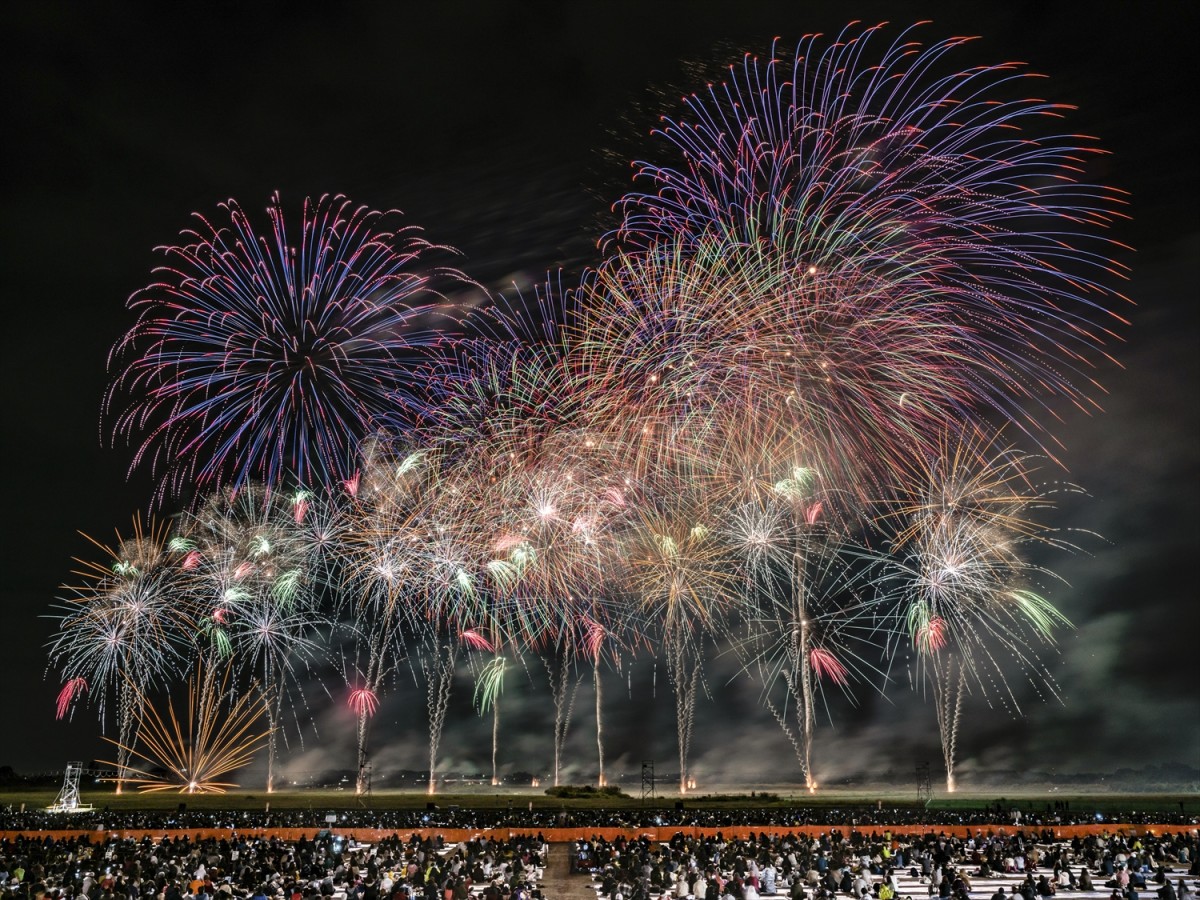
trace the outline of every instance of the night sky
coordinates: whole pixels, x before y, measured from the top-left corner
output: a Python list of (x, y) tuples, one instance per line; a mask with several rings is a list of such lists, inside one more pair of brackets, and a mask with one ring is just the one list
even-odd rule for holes
[[(1200, 249), (1194, 4), (1097, 3), (633, 2), (544, 3), (425, 3), (7, 4), (4, 11), (3, 365), (6, 533), (0, 762), (23, 771), (59, 770), (67, 759), (103, 756), (94, 711), (81, 708), (70, 725), (53, 720), (57, 677), (46, 672), (47, 617), (76, 556), (90, 553), (78, 530), (108, 540), (152, 500), (146, 477), (127, 478), (129, 448), (103, 446), (99, 423), (108, 349), (133, 321), (123, 304), (161, 260), (151, 248), (174, 241), (194, 210), (209, 213), (231, 196), (255, 215), (277, 189), (295, 210), (307, 194), (340, 193), (374, 208), (398, 208), (432, 240), (461, 249), (460, 268), (492, 290), (531, 282), (560, 267), (573, 274), (597, 259), (594, 242), (613, 221), (609, 207), (630, 184), (629, 159), (665, 157), (647, 135), (659, 116), (746, 51), (767, 55), (774, 35), (790, 47), (807, 32), (836, 32), (852, 19), (904, 26), (924, 18), (923, 41), (970, 33), (983, 38), (952, 57), (961, 66), (1020, 59), (1049, 78), (1036, 82), (1037, 95), (1080, 106), (1067, 127), (1097, 137), (1110, 152), (1094, 176), (1131, 193), (1130, 215), (1111, 235), (1131, 247), (1130, 327), (1114, 353), (1123, 366), (1101, 371), (1103, 416), (1060, 410), (1066, 474), (1090, 493), (1062, 510), (1060, 524), (1104, 536), (1079, 535), (1080, 554), (1054, 561), (1068, 583), (1052, 597), (1077, 625), (1051, 665), (1064, 693), (1063, 705), (1024, 691), (1022, 720), (972, 697), (960, 736), (961, 777), (1001, 769), (1096, 772), (1174, 762), (1200, 768), (1200, 616), (1196, 585), (1200, 499), (1197, 310)], [(859, 710), (834, 709), (836, 726), (818, 732), (816, 759), (826, 778), (857, 771), (911, 771), (914, 762), (939, 760), (933, 710), (909, 691), (902, 664), (888, 703), (865, 696)], [(757, 691), (719, 658), (707, 670), (712, 697), (698, 706), (695, 759), (699, 773), (752, 776), (795, 765), (786, 741), (756, 702)], [(662, 668), (639, 660), (625, 684), (607, 690), (610, 770), (632, 769), (641, 759), (674, 760), (673, 708)], [(423, 705), (411, 689), (386, 703), (375, 731), (376, 764), (423, 768)], [(534, 664), (509, 708), (515, 734), (504, 756), (522, 768), (551, 754), (544, 682)], [(321, 738), (308, 736), (289, 764), (295, 774), (354, 762), (343, 710), (320, 713)], [(453, 715), (443, 743), (447, 768), (487, 766), (489, 724)], [(587, 681), (581, 688), (570, 745), (584, 773), (595, 763)]]

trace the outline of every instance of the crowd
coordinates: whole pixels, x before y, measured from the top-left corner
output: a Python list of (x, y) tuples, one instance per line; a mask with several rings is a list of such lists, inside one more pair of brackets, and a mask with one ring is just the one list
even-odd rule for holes
[(757, 900), (761, 897), (787, 897), (791, 900), (902, 900), (918, 892), (944, 900), (972, 900), (972, 881), (1007, 882), (1009, 894), (1002, 885), (990, 900), (1046, 900), (1061, 891), (1108, 896), (1112, 900), (1139, 900), (1140, 894), (1153, 890), (1161, 900), (1191, 900), (1193, 893), (1186, 880), (1200, 878), (1200, 846), (1196, 832), (1134, 838), (1094, 835), (1056, 842), (1052, 832), (962, 839), (932, 832), (918, 837), (859, 831), (843, 834), (836, 829), (817, 838), (760, 834), (732, 841), (721, 836), (694, 838), (680, 834), (664, 845), (645, 838), (608, 841), (598, 837), (575, 843), (577, 865), (592, 872), (603, 900), (685, 900)]
[[(1187, 880), (1200, 878), (1200, 840), (1195, 829), (1156, 836), (1088, 835), (1057, 841), (1051, 828), (963, 837), (948, 836), (933, 826), (922, 835), (895, 836), (885, 828), (830, 829), (818, 837), (757, 833), (743, 839), (676, 835), (666, 844), (645, 837), (580, 840), (573, 849), (574, 868), (593, 873), (599, 900), (757, 900), (766, 896), (795, 900), (911, 900), (918, 891), (943, 900), (987, 900), (977, 886), (1005, 882), (989, 900), (1048, 900), (1061, 891), (1096, 895), (1097, 900), (1138, 900), (1154, 891), (1160, 900), (1194, 900)], [(7, 900), (473, 900), (539, 900), (547, 847), (543, 834), (531, 832), (507, 840), (479, 837), (457, 844), (434, 836), (391, 837), (363, 846), (325, 830), (323, 817), (315, 837), (292, 842), (231, 832), (225, 837), (118, 838), (101, 830), (90, 836), (55, 839), (32, 831), (0, 840), (0, 881)], [(257, 825), (306, 824), (303, 814), (283, 813), (269, 823), (252, 813), (178, 812), (171, 819), (187, 818), (189, 827), (228, 827), (232, 816), (243, 830), (249, 814)], [(410, 821), (404, 812), (366, 816), (346, 813), (348, 824), (381, 827), (381, 820)], [(171, 824), (153, 813), (123, 813), (128, 827)], [(446, 817), (460, 825), (481, 815), (481, 811), (448, 810)]]
[[(337, 826), (402, 830), (416, 828), (456, 828), (476, 830), (502, 826), (533, 830), (557, 827), (618, 827), (630, 829), (666, 826), (724, 828), (739, 826), (793, 827), (803, 825), (853, 826), (863, 828), (897, 825), (946, 825), (1046, 827), (1097, 823), (1097, 814), (1058, 803), (1039, 808), (1027, 801), (1020, 804), (996, 803), (975, 809), (931, 810), (923, 807), (891, 808), (881, 806), (801, 807), (748, 806), (736, 809), (703, 808), (703, 797), (687, 803), (690, 808), (667, 808), (570, 810), (518, 805), (508, 809), (474, 809), (451, 806), (418, 810), (376, 810), (361, 808), (337, 811)], [(232, 812), (182, 809), (171, 811), (99, 809), (70, 815), (8, 808), (0, 812), (0, 831), (67, 828), (88, 830), (229, 828), (240, 829), (285, 828), (324, 828), (329, 812), (323, 808)], [(1196, 812), (1184, 813), (1183, 804), (1178, 812), (1141, 812), (1131, 809), (1106, 820), (1128, 824), (1200, 824)]]
[(312, 840), (287, 841), (238, 837), (223, 838), (103, 839), (94, 842), (88, 838), (55, 839), (33, 835), (0, 840), (0, 883), (4, 884), (6, 900), (467, 900), (470, 896), (492, 900), (538, 900), (546, 847), (542, 835), (517, 836), (505, 841), (481, 838), (451, 845), (439, 838), (389, 838), (365, 847), (324, 832)]

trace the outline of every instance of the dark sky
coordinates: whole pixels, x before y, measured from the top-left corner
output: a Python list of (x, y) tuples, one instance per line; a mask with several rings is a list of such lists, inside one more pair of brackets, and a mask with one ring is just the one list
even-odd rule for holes
[[(400, 208), (433, 239), (462, 249), (461, 267), (489, 288), (527, 281), (561, 265), (574, 272), (591, 260), (610, 205), (629, 184), (628, 159), (664, 153), (646, 137), (666, 99), (703, 86), (696, 74), (814, 31), (836, 32), (849, 21), (908, 23), (929, 18), (925, 40), (975, 33), (983, 39), (954, 56), (961, 66), (1015, 59), (1050, 77), (1036, 84), (1041, 96), (1079, 106), (1069, 128), (1098, 136), (1112, 154), (1098, 175), (1131, 193), (1133, 220), (1112, 235), (1132, 246), (1131, 327), (1116, 354), (1124, 367), (1102, 371), (1104, 416), (1063, 415), (1064, 460), (1091, 497), (1064, 510), (1064, 524), (1104, 535), (1056, 566), (1071, 584), (1054, 597), (1077, 625), (1054, 665), (1066, 705), (1030, 700), (1020, 721), (973, 697), (961, 737), (967, 772), (1009, 767), (1095, 771), (1174, 761), (1200, 767), (1200, 615), (1195, 584), (1200, 500), (1197, 323), (1200, 241), (1195, 94), (1196, 10), (1192, 4), (879, 2), (587, 2), (76, 4), (50, 1), (5, 6), (3, 255), (6, 556), (2, 587), (5, 689), (0, 696), (0, 763), (35, 771), (99, 753), (96, 720), (84, 709), (69, 726), (53, 720), (56, 677), (44, 675), (49, 610), (74, 556), (90, 552), (76, 530), (107, 538), (151, 501), (146, 483), (126, 480), (128, 450), (102, 448), (99, 424), (108, 349), (131, 323), (123, 301), (148, 281), (155, 245), (172, 242), (192, 211), (210, 212), (228, 196), (256, 211), (276, 189), (297, 206), (305, 195), (338, 192), (375, 208)], [(937, 759), (932, 710), (900, 684), (889, 705), (873, 701), (819, 738), (830, 775), (858, 767), (910, 769), (913, 759)], [(763, 743), (762, 771), (791, 754), (745, 684), (725, 684), (727, 662), (709, 668), (714, 698), (697, 711), (697, 755), (709, 771), (735, 767), (748, 733)], [(672, 759), (674, 726), (663, 677), (656, 699), (644, 699), (653, 670), (647, 661), (634, 667), (635, 704), (614, 689), (610, 756)], [(420, 767), (420, 711), (399, 698), (380, 717), (379, 743), (392, 727), (399, 737), (380, 758)], [(350, 759), (332, 712), (295, 770)], [(451, 763), (484, 765), (483, 726), (464, 721), (447, 732)], [(535, 677), (515, 723), (537, 723), (545, 692)], [(541, 726), (514, 743), (511, 755), (548, 756)], [(583, 763), (591, 760), (589, 722), (581, 713), (572, 745)]]

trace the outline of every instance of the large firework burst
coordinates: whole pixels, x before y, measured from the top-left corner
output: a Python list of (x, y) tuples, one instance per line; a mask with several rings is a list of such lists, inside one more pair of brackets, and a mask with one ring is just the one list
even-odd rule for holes
[(197, 214), (197, 229), (182, 232), (182, 244), (162, 248), (168, 259), (156, 281), (129, 298), (139, 320), (112, 350), (111, 365), (117, 372), (105, 403), (115, 434), (137, 441), (134, 466), (146, 462), (161, 477), (163, 489), (178, 492), (190, 483), (240, 485), (253, 478), (273, 486), (289, 475), (302, 483), (330, 482), (350, 477), (357, 445), (409, 390), (417, 349), (440, 341), (449, 320), (438, 312), (444, 301), (438, 285), (464, 282), (460, 273), (429, 265), (435, 248), (411, 228), (391, 225), (398, 215), (354, 206), (342, 196), (306, 200), (294, 234), (288, 229), (281, 199), (276, 194), (267, 209), (271, 229), (262, 234), (235, 200), (221, 205), (228, 224), (215, 224)]
[[(988, 409), (1036, 434), (1047, 395), (1057, 395), (1092, 410), (1093, 369), (1122, 321), (1114, 311), (1112, 241), (1101, 236), (1123, 203), (1117, 191), (1088, 183), (1088, 164), (1101, 152), (1091, 139), (1055, 128), (1068, 107), (1038, 99), (1010, 99), (1030, 74), (1016, 63), (948, 70), (948, 57), (969, 39), (955, 37), (923, 48), (908, 29), (882, 47), (884, 27), (849, 26), (835, 41), (809, 36), (790, 55), (775, 46), (767, 61), (748, 55), (721, 82), (687, 98), (680, 118), (665, 118), (657, 133), (677, 155), (677, 162), (639, 164), (639, 191), (626, 196), (616, 245), (645, 252), (682, 242), (687, 256), (703, 256), (713, 244), (771, 258), (773, 267), (814, 275), (813, 289), (790, 291), (776, 309), (794, 323), (810, 318), (835, 328), (835, 352), (823, 356), (819, 332), (793, 349), (823, 361), (834, 381), (869, 386), (853, 353), (849, 369), (836, 350), (843, 335), (861, 349), (886, 348), (900, 335), (926, 346), (925, 334), (937, 336), (933, 355), (879, 354), (875, 374), (897, 365), (889, 405), (867, 391), (859, 401), (888, 417), (899, 432), (907, 420), (971, 418)], [(845, 413), (844, 401), (821, 412), (821, 417)]]

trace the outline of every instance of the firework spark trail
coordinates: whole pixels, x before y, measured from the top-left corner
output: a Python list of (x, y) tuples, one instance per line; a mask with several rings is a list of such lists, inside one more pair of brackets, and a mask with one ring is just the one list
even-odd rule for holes
[(492, 713), (492, 774), (491, 783), (494, 787), (500, 784), (497, 762), (499, 723), (499, 699), (503, 689), (507, 662), (503, 656), (498, 654), (491, 659), (481, 670), (477, 676), (475, 692), (473, 700), (481, 715), (490, 709)]
[(466, 629), (458, 637), (464, 647), (493, 654), (489, 661), (476, 668), (473, 655), (468, 657), (468, 665), (474, 673), (475, 685), (472, 701), (481, 716), (490, 710), (492, 714), (492, 745), (491, 756), (492, 768), (491, 785), (496, 786), (501, 783), (497, 764), (499, 747), (500, 695), (502, 694), (507, 663), (498, 636), (490, 639), (477, 629)]
[(602, 788), (607, 786), (607, 778), (605, 768), (603, 718), (602, 714), (603, 706), (603, 695), (601, 673), (601, 656), (598, 652), (593, 658), (593, 680), (595, 703), (596, 736), (598, 769), (597, 786)]
[(555, 647), (547, 658), (543, 658), (547, 673), (555, 713), (554, 717), (553, 760), (553, 785), (558, 786), (563, 754), (578, 688), (582, 676), (574, 671), (574, 656), (569, 647)]
[(422, 666), (427, 686), (427, 704), (429, 731), (429, 775), (427, 793), (434, 794), (437, 789), (437, 769), (438, 751), (448, 709), (451, 688), (457, 657), (458, 645), (455, 641), (438, 642), (437, 634), (431, 634), (430, 639), (432, 644), (427, 655), (422, 656)]
[(956, 761), (958, 732), (961, 719), (962, 703), (967, 684), (967, 674), (961, 660), (947, 653), (927, 663), (927, 671), (932, 670), (932, 683), (941, 745), (946, 771), (946, 787), (948, 794), (956, 791), (955, 765)]
[(370, 721), (378, 710), (379, 702), (377, 694), (369, 688), (355, 688), (349, 693), (348, 704), (357, 721), (356, 734), (358, 751), (357, 758), (356, 794), (361, 795), (367, 791), (367, 782), (366, 778), (369, 765), (367, 751), (368, 730)]
[(104, 405), (115, 435), (138, 441), (133, 466), (147, 464), (161, 479), (160, 494), (180, 492), (185, 486), (241, 485), (254, 478), (276, 486), (290, 474), (301, 483), (332, 483), (350, 476), (354, 449), (409, 391), (419, 349), (444, 339), (452, 320), (438, 311), (445, 304), (440, 289), (467, 284), (460, 272), (429, 265), (439, 249), (417, 236), (414, 228), (392, 226), (399, 213), (370, 211), (340, 196), (306, 200), (298, 223), (299, 241), (294, 243), (277, 193), (267, 208), (271, 230), (261, 234), (235, 200), (220, 207), (229, 224), (214, 224), (197, 214), (197, 229), (182, 232), (183, 244), (162, 248), (169, 263), (155, 272), (160, 279), (132, 296), (127, 305), (138, 312), (138, 323), (113, 347), (109, 365), (116, 373)]
[(603, 788), (608, 784), (605, 767), (603, 719), (603, 685), (601, 675), (601, 665), (606, 647), (613, 651), (609, 644), (613, 637), (612, 633), (600, 622), (586, 615), (582, 620), (582, 635), (583, 651), (592, 664), (592, 672), (595, 703), (596, 742), (597, 750), (598, 772), (597, 786)]
[(1019, 713), (1018, 702), (1005, 674), (1009, 659), (1019, 667), (1034, 687), (1044, 686), (1054, 697), (1058, 694), (1053, 677), (1040, 659), (1040, 649), (1054, 645), (1054, 630), (1072, 624), (1043, 596), (1037, 580), (1054, 578), (1051, 572), (1029, 561), (1025, 555), (1033, 546), (1072, 549), (1053, 529), (1037, 520), (1036, 514), (1053, 507), (1051, 494), (1033, 483), (1034, 459), (1005, 446), (998, 449), (981, 433), (969, 440), (945, 443), (941, 453), (913, 469), (908, 500), (901, 499), (886, 517), (895, 534), (896, 569), (888, 580), (907, 638), (916, 650), (922, 674), (932, 685), (945, 761), (948, 791), (955, 789), (955, 750), (963, 691), (973, 685), (986, 696), (993, 693)]

